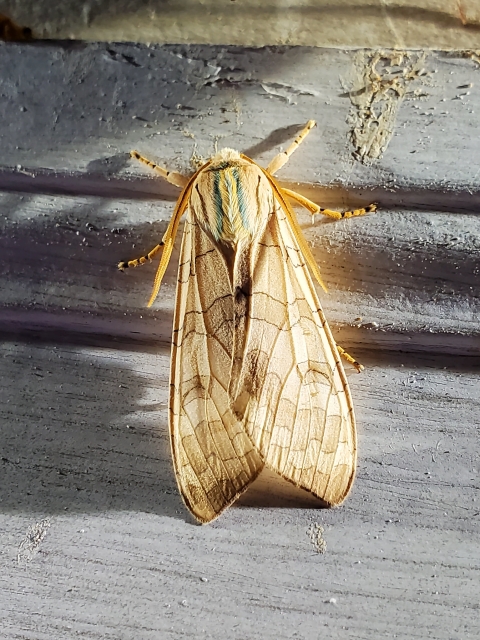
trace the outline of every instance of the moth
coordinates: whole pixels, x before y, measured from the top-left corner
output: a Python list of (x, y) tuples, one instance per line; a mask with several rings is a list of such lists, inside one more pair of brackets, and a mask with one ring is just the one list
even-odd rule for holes
[(170, 440), (176, 477), (185, 504), (198, 521), (206, 523), (216, 518), (246, 490), (266, 465), (298, 487), (302, 487), (332, 506), (343, 502), (352, 485), (356, 466), (356, 431), (351, 395), (340, 354), (360, 370), (361, 366), (335, 343), (319, 302), (311, 274), (324, 287), (318, 267), (303, 236), (290, 202), (302, 205), (313, 214), (322, 213), (337, 218), (356, 216), (375, 210), (375, 205), (341, 214), (320, 207), (298, 193), (282, 188), (273, 177), (316, 124), (311, 119), (287, 150), (277, 155), (266, 169), (232, 148), (219, 151), (190, 178), (165, 170), (132, 150), (131, 155), (151, 167), (167, 180), (182, 189), (163, 240), (144, 257), (118, 264), (120, 270), (149, 262), (157, 253), (162, 252), (148, 306), (154, 302), (167, 267), (182, 215), (187, 212), (181, 248), (176, 295), (171, 359), (169, 411)]

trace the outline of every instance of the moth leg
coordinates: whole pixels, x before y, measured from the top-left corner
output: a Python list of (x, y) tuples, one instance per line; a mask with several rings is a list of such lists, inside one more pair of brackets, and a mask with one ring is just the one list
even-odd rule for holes
[(296, 150), (307, 136), (311, 129), (316, 126), (316, 122), (313, 120), (309, 120), (306, 125), (294, 141), (287, 149), (287, 150), (276, 155), (268, 165), (267, 170), (273, 176), (281, 167), (285, 165), (289, 158)]
[(328, 216), (337, 220), (347, 218), (358, 216), (361, 216), (366, 214), (375, 212), (377, 208), (377, 204), (373, 203), (365, 207), (361, 208), (342, 212), (333, 211), (328, 209), (320, 208), (319, 209), (318, 213)]
[[(129, 154), (134, 158), (145, 164), (158, 173), (166, 180), (170, 183), (181, 188), (184, 188), (188, 182), (188, 178), (178, 173), (169, 171), (149, 160), (134, 150)], [(124, 271), (126, 268), (139, 266), (151, 261), (154, 256), (164, 247), (164, 241), (157, 245), (147, 254), (139, 258), (127, 261), (118, 262), (118, 269)]]
[(184, 188), (187, 184), (190, 179), (186, 177), (179, 173), (169, 171), (144, 157), (136, 151), (134, 150), (130, 152), (131, 156), (152, 169), (158, 173), (166, 180), (170, 183), (180, 188)]
[(364, 370), (364, 366), (358, 362), (349, 354), (341, 347), (337, 344), (337, 349), (339, 353), (345, 360), (351, 364), (356, 368), (358, 373), (362, 372)]
[(164, 241), (157, 245), (147, 254), (139, 258), (127, 261), (122, 261), (118, 263), (118, 269), (123, 272), (126, 268), (139, 266), (151, 261), (154, 256), (164, 247)]
[(312, 213), (312, 219), (315, 214), (322, 214), (337, 220), (358, 216), (361, 216), (370, 213), (375, 212), (377, 207), (376, 204), (371, 204), (366, 207), (343, 212), (339, 212), (322, 208), (302, 195), (288, 189), (282, 189), (282, 191), (285, 195), (299, 203)]

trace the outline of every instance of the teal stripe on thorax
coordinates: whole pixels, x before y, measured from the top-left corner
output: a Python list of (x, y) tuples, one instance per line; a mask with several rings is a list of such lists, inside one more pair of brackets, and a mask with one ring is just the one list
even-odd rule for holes
[(214, 172), (214, 193), (215, 215), (215, 226), (212, 230), (215, 238), (217, 240), (222, 236), (223, 232), (223, 204), (222, 197), (220, 192), (219, 185), (221, 178), (220, 171), (216, 170)]
[(245, 198), (242, 183), (239, 177), (238, 170), (235, 166), (232, 171), (236, 184), (237, 191), (238, 205), (243, 226), (245, 230), (249, 231), (249, 221), (246, 210)]
[(212, 234), (216, 240), (223, 240), (230, 241), (250, 234), (250, 222), (247, 210), (245, 194), (238, 168), (228, 165), (213, 169), (213, 204), (214, 210), (208, 216)]

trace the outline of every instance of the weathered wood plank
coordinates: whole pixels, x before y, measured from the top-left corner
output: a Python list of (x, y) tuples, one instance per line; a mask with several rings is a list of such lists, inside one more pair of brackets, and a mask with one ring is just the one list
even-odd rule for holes
[[(2, 142), (0, 150), (1, 367), (0, 404), (0, 525), (4, 570), (0, 593), (1, 637), (34, 639), (198, 637), (231, 638), (475, 638), (479, 635), (478, 606), (479, 531), (477, 427), (480, 415), (478, 351), (479, 164), (477, 70), (472, 59), (432, 52), (422, 64), (432, 75), (414, 74), (402, 99), (382, 97), (395, 76), (412, 73), (420, 54), (395, 60), (395, 53), (374, 63), (368, 53), (296, 49), (243, 50), (234, 48), (42, 43), (0, 46)], [(341, 345), (351, 347), (368, 368), (363, 375), (348, 371), (359, 422), (359, 473), (352, 495), (340, 509), (322, 512), (311, 498), (265, 473), (236, 506), (210, 527), (193, 527), (178, 495), (170, 459), (166, 409), (169, 354), (177, 253), (173, 257), (155, 309), (146, 310), (154, 266), (120, 274), (115, 267), (118, 260), (141, 254), (161, 237), (172, 210), (176, 192), (127, 160), (133, 146), (174, 168), (189, 171), (196, 153), (208, 157), (217, 142), (248, 152), (264, 163), (312, 116), (320, 125), (281, 173), (285, 183), (326, 206), (346, 206), (378, 199), (378, 214), (335, 224), (299, 217), (331, 293), (321, 299)], [(374, 70), (382, 72), (380, 84), (365, 85), (375, 113), (383, 114), (384, 139), (369, 137), (378, 159), (352, 143), (375, 124), (348, 92)], [(308, 528), (323, 525), (327, 554), (318, 555)]]
[[(477, 469), (478, 377), (468, 363), (441, 357), (416, 359), (404, 355), (380, 366), (365, 358), (368, 369), (364, 376), (350, 375), (360, 426), (360, 468), (353, 494), (342, 508), (331, 511), (319, 510), (285, 491), (278, 480), (265, 480), (245, 494), (243, 507), (233, 507), (212, 526), (198, 527), (185, 523), (186, 514), (175, 488), (168, 449), (165, 405), (168, 352), (152, 355), (131, 351), (52, 344), (5, 343), (2, 365), (2, 533), (5, 574), (0, 599), (5, 618), (1, 625), (4, 638), (133, 637), (142, 638), (195, 636), (218, 638), (232, 637), (299, 638), (327, 637), (475, 638), (480, 630), (478, 615), (478, 473)], [(37, 549), (22, 543), (29, 527), (46, 519), (49, 526)], [(315, 522), (324, 526), (328, 552), (318, 556), (307, 532)]]
[[(43, 168), (59, 172), (81, 171), (113, 177), (128, 163), (125, 154), (134, 145), (159, 156), (167, 163), (188, 170), (194, 144), (199, 155), (210, 156), (216, 143), (237, 148), (264, 162), (276, 147), (290, 140), (300, 124), (311, 118), (317, 119), (316, 140), (302, 148), (302, 156), (283, 169), (283, 178), (313, 184), (365, 187), (383, 186), (398, 190), (407, 186), (433, 186), (440, 190), (470, 188), (477, 183), (480, 154), (475, 135), (478, 124), (478, 64), (463, 53), (384, 52), (382, 56), (368, 51), (341, 51), (302, 47), (243, 49), (238, 47), (158, 46), (40, 42), (28, 44), (3, 44), (0, 48), (2, 71), (2, 102), (0, 106), (4, 127), (0, 160), (2, 166), (22, 165), (24, 169)], [(387, 153), (370, 167), (354, 161), (351, 139), (363, 93), (370, 97), (380, 119), (385, 107), (395, 107), (391, 140), (384, 124), (371, 121), (368, 112), (360, 115), (361, 123), (379, 129), (390, 142)], [(398, 96), (400, 84), (407, 90)], [(145, 174), (140, 166), (136, 175)]]
[[(476, 72), (474, 61), (445, 54), (431, 54), (421, 63), (432, 75), (415, 75), (421, 54), (388, 54), (376, 61), (367, 53), (325, 51), (305, 48), (247, 51), (233, 48), (197, 47), (144, 47), (136, 45), (5, 45), (0, 50), (4, 70), (2, 116), (6, 126), (1, 152), (0, 188), (30, 192), (11, 232), (4, 228), (5, 255), (33, 253), (32, 243), (52, 242), (69, 245), (68, 256), (37, 259), (39, 280), (53, 292), (58, 271), (68, 280), (68, 306), (72, 312), (96, 289), (97, 316), (137, 311), (146, 294), (147, 274), (123, 277), (108, 268), (116, 262), (154, 244), (164, 228), (161, 223), (149, 234), (151, 220), (168, 220), (176, 191), (129, 162), (127, 151), (134, 146), (173, 167), (189, 172), (192, 154), (210, 155), (216, 142), (237, 147), (266, 163), (280, 143), (286, 143), (305, 119), (315, 117), (320, 125), (282, 173), (287, 183), (327, 206), (350, 206), (378, 198), (382, 213), (365, 219), (332, 224), (319, 220), (312, 229), (304, 216), (302, 222), (333, 295), (324, 299), (332, 323), (346, 326), (346, 342), (429, 350), (435, 345), (452, 352), (477, 351), (479, 221), (475, 214), (479, 201), (477, 182), (480, 153), (476, 138), (478, 93), (475, 87)], [(385, 148), (384, 157), (356, 162), (350, 136), (360, 124), (375, 132), (375, 123), (345, 90), (365, 81), (367, 71), (381, 74), (380, 90), (371, 92), (372, 107), (380, 112), (392, 104), (397, 117), (379, 121)], [(9, 306), (8, 289), (16, 291), (17, 304), (24, 293), (14, 275), (17, 268), (28, 274), (31, 264), (14, 261), (9, 268), (13, 284), (1, 295)], [(383, 93), (400, 73), (410, 89), (401, 100)], [(3, 195), (6, 210), (22, 208), (16, 195)], [(74, 199), (44, 199), (39, 194), (63, 192), (81, 197)], [(174, 268), (170, 269), (166, 290), (171, 300)], [(111, 229), (125, 228), (119, 238), (112, 239)], [(356, 317), (362, 317), (367, 329), (356, 328)], [(135, 287), (136, 292), (131, 301), (122, 298)], [(76, 261), (93, 263), (79, 271)], [(14, 237), (20, 233), (23, 248)]]
[(286, 45), (304, 45), (342, 48), (369, 47), (454, 49), (465, 48), (478, 48), (478, 34), (480, 22), (480, 10), (476, 1), (445, 2), (441, 0), (397, 0), (393, 2), (372, 3), (368, 0), (286, 0), (281, 3), (263, 3), (258, 0), (245, 0), (227, 3), (222, 0), (176, 0), (170, 3), (163, 0), (138, 0), (134, 4), (128, 0), (99, 0), (94, 3), (63, 2), (54, 6), (46, 0), (3, 0), (1, 6), (3, 11), (23, 25), (29, 25), (36, 37), (77, 40), (177, 43), (235, 44), (245, 46)]
[[(4, 284), (0, 292), (4, 309), (0, 320), (3, 330), (59, 329), (128, 338), (150, 343), (154, 341), (169, 342), (170, 338), (178, 252), (174, 252), (161, 295), (153, 310), (145, 309), (153, 278), (154, 264), (122, 274), (115, 269), (119, 260), (145, 254), (164, 233), (173, 204), (159, 202), (117, 201), (107, 198), (94, 198), (24, 195), (9, 193), (0, 196), (7, 220), (0, 221)], [(338, 339), (349, 344), (411, 351), (439, 349), (448, 352), (478, 354), (478, 261), (480, 221), (476, 216), (451, 215), (447, 213), (382, 211), (367, 218), (331, 223), (321, 221), (312, 227), (308, 216), (301, 217), (305, 232), (331, 293), (320, 296), (328, 318), (340, 333)]]

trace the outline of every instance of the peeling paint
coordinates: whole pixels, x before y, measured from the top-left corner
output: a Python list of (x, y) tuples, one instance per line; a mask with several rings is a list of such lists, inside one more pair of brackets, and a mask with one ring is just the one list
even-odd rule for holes
[(48, 529), (51, 525), (50, 519), (46, 518), (31, 526), (27, 531), (22, 541), (19, 546), (17, 557), (18, 564), (30, 561), (37, 552), (40, 545), (45, 536)]
[(480, 49), (476, 49), (478, 50), (466, 50), (462, 52), (461, 53), (463, 57), (468, 58), (469, 58), (479, 66), (480, 66)]
[(294, 98), (302, 95), (318, 96), (319, 93), (310, 89), (303, 89), (290, 86), (282, 83), (272, 82), (265, 82), (260, 84), (265, 92), (286, 101), (289, 104), (295, 104), (293, 101)]
[(317, 523), (312, 523), (307, 530), (307, 534), (314, 548), (317, 553), (324, 554), (327, 548), (327, 544), (323, 536), (324, 532), (324, 527)]
[(404, 52), (400, 51), (382, 52), (360, 52), (355, 59), (355, 79), (349, 93), (352, 106), (349, 118), (351, 142), (354, 148), (354, 155), (358, 160), (367, 165), (382, 157), (393, 135), (399, 107), (410, 89), (411, 84), (417, 82), (422, 83), (428, 74), (424, 67), (426, 55), (421, 52)]

